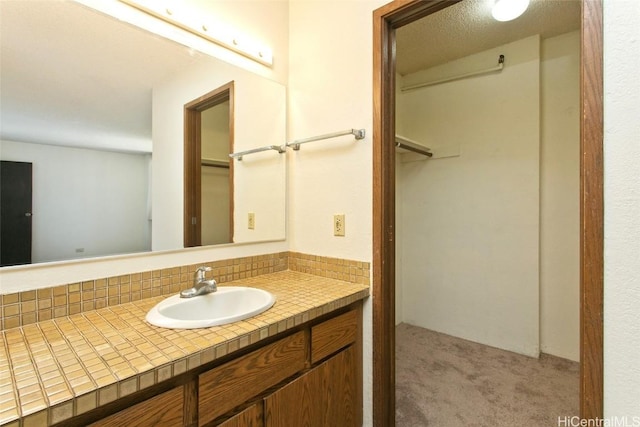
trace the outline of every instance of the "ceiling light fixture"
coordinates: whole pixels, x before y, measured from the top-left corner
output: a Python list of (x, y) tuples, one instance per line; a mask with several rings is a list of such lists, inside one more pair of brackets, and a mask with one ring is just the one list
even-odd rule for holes
[(509, 21), (515, 19), (521, 15), (525, 12), (529, 5), (530, 0), (496, 0), (492, 9), (492, 16), (498, 21)]
[(216, 49), (220, 52), (220, 47), (233, 51), (266, 66), (273, 66), (273, 55), (271, 49), (241, 34), (223, 23), (213, 21), (183, 7), (169, 7), (156, 0), (74, 0), (80, 3), (164, 37), (204, 53), (216, 56)]

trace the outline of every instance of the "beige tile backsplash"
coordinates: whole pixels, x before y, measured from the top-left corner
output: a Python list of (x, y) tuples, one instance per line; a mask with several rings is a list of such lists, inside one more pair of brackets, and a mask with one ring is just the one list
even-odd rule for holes
[(0, 331), (52, 319), (158, 296), (173, 294), (190, 287), (195, 269), (202, 265), (213, 268), (206, 276), (215, 278), (218, 284), (285, 270), (291, 270), (354, 283), (368, 285), (370, 281), (370, 263), (290, 252), (277, 253), (194, 264), (111, 277), (10, 294), (0, 295)]

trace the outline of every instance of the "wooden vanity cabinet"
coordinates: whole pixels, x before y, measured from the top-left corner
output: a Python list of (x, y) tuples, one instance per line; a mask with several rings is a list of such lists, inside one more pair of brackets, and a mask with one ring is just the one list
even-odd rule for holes
[(90, 427), (122, 427), (120, 426), (135, 427), (168, 426), (183, 426), (184, 408), (184, 394), (183, 387), (177, 387), (173, 389), (163, 393), (109, 416), (90, 425)]
[[(205, 424), (217, 402), (234, 394), (225, 392), (226, 383), (232, 384), (237, 393), (241, 387), (244, 391), (239, 400), (258, 395), (255, 391), (279, 384), (263, 394), (262, 402), (254, 405), (252, 410), (263, 414), (262, 424), (249, 415), (249, 419), (253, 424), (242, 424), (246, 418), (236, 424), (235, 417), (225, 422), (213, 425), (228, 427), (247, 427), (251, 426), (278, 427), (304, 426), (313, 427), (359, 427), (362, 423), (362, 391), (360, 328), (361, 310), (355, 309), (311, 326), (307, 329), (273, 344), (273, 350), (266, 347), (230, 363), (234, 368), (223, 366), (201, 375), (201, 393), (203, 387), (202, 380), (206, 377), (217, 395), (217, 399), (211, 399), (211, 408), (199, 407), (201, 426)], [(309, 353), (283, 350), (297, 348), (302, 339)], [(262, 384), (251, 393), (249, 384)], [(227, 375), (213, 373), (220, 370), (234, 373)], [(296, 364), (305, 361), (308, 368)], [(240, 378), (232, 381), (236, 372)], [(225, 411), (216, 411), (215, 416)], [(268, 357), (260, 355), (264, 351)]]
[(331, 316), (304, 324), (276, 339), (234, 358), (230, 355), (222, 365), (213, 361), (211, 369), (197, 368), (158, 385), (157, 395), (153, 390), (141, 391), (138, 397), (124, 398), (114, 402), (111, 408), (105, 407), (66, 421), (64, 425), (90, 425), (94, 427), (137, 426), (244, 427), (339, 426), (343, 427), (362, 426), (362, 327), (362, 303), (355, 303), (347, 310), (336, 316)]
[(297, 426), (320, 427), (334, 426), (349, 427), (359, 427), (361, 423), (359, 401), (356, 369), (357, 365), (355, 358), (356, 352), (353, 345), (344, 350), (268, 396), (264, 400), (264, 427), (282, 427)]
[(260, 402), (252, 405), (230, 418), (218, 424), (218, 427), (264, 427), (263, 416), (263, 406)]
[(314, 364), (330, 355), (347, 346), (357, 342), (361, 334), (359, 327), (361, 318), (361, 310), (352, 310), (320, 323), (311, 327), (311, 363)]
[(307, 356), (307, 340), (305, 331), (300, 331), (225, 364), (199, 375), (198, 398), (198, 426), (203, 426), (258, 395), (266, 390), (301, 371), (305, 368)]

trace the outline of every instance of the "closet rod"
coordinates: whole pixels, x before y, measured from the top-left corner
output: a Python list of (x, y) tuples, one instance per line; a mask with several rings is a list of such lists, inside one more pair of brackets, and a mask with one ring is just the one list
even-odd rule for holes
[(488, 69), (475, 71), (455, 76), (443, 78), (441, 79), (429, 82), (425, 82), (401, 88), (401, 91), (407, 91), (415, 89), (439, 84), (470, 77), (502, 70), (504, 66), (504, 55), (500, 55), (499, 57), (497, 66)]
[(432, 158), (433, 154), (429, 148), (417, 143), (402, 136), (396, 135), (395, 138), (396, 147), (404, 149), (420, 154), (424, 155)]
[(406, 144), (400, 142), (396, 142), (396, 147), (404, 149), (420, 154), (424, 155), (428, 157), (432, 157), (433, 153), (426, 151), (423, 149)]
[(201, 166), (215, 167), (220, 168), (230, 168), (229, 163), (230, 162), (226, 161), (211, 159), (207, 159), (203, 158), (201, 161)]
[(365, 138), (365, 129), (351, 129), (342, 131), (321, 135), (303, 139), (292, 141), (294, 142), (286, 143), (287, 147), (291, 147), (295, 150), (299, 150), (301, 144), (332, 138), (340, 136), (349, 135), (354, 135), (356, 140), (360, 140)]
[(229, 154), (229, 158), (235, 158), (239, 161), (242, 161), (243, 156), (250, 154), (271, 150), (279, 151), (277, 153), (285, 153), (285, 146), (270, 145), (262, 147), (234, 153)]

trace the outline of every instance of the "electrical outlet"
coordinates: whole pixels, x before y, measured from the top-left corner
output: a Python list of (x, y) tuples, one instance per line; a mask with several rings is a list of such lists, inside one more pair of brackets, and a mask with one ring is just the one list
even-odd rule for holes
[(333, 221), (334, 227), (334, 236), (345, 236), (345, 215), (343, 214), (336, 214)]
[(251, 230), (255, 229), (255, 213), (251, 212), (249, 213), (248, 214), (248, 229), (252, 229)]

